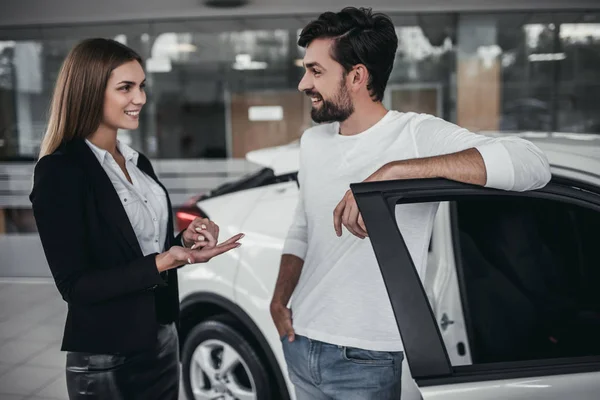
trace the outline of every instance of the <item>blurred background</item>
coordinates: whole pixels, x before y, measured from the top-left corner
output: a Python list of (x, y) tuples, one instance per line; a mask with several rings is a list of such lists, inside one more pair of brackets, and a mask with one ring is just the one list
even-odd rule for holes
[(251, 151), (295, 142), (311, 124), (309, 99), (296, 89), (302, 74), (303, 50), (296, 45), (300, 30), (323, 11), (336, 11), (348, 5), (368, 6), (392, 16), (400, 43), (384, 101), (387, 108), (433, 114), (476, 132), (525, 133), (530, 136), (580, 135), (582, 140), (600, 135), (600, 1), (594, 0), (367, 0), (362, 3), (312, 0), (0, 0), (0, 400), (65, 400), (64, 355), (59, 350), (66, 309), (50, 277), (29, 202), (33, 169), (45, 128), (49, 104), (58, 70), (70, 49), (82, 39), (92, 37), (113, 38), (135, 49), (145, 60), (148, 99), (136, 131), (119, 131), (120, 139), (150, 157), (159, 176), (171, 195), (174, 214), (208, 191), (261, 169), (245, 157)]

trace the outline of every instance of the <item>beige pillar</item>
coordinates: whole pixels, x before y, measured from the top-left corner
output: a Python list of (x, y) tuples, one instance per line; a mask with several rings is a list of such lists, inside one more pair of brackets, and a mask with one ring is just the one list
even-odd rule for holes
[[(249, 92), (231, 95), (230, 114), (232, 142), (232, 158), (242, 158), (250, 151), (270, 147), (287, 144), (299, 138), (305, 130), (311, 126), (310, 111), (310, 102), (307, 96), (298, 91), (292, 90), (288, 91), (277, 91)], [(281, 107), (282, 114), (280, 119), (269, 120), (269, 116), (265, 115), (265, 119), (249, 120), (249, 107)]]
[(495, 131), (499, 129), (501, 112), (501, 63), (500, 58), (501, 50), (496, 44), (496, 20), (492, 17), (473, 15), (461, 16), (459, 24), (457, 66), (457, 124), (472, 131)]

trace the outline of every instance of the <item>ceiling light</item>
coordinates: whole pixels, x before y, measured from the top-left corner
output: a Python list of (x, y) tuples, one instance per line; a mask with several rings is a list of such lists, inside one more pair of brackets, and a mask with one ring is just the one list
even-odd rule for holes
[(539, 53), (537, 54), (529, 54), (528, 58), (530, 62), (552, 61), (558, 61), (566, 59), (566, 54), (564, 53)]
[(252, 61), (250, 54), (239, 54), (235, 56), (236, 60), (232, 67), (233, 69), (238, 70), (257, 70), (266, 69), (268, 65), (266, 62)]
[(280, 106), (251, 106), (248, 110), (248, 119), (251, 121), (279, 121), (283, 120), (283, 108)]
[(151, 57), (146, 60), (146, 71), (149, 73), (166, 73), (172, 70), (171, 60), (167, 57)]
[(176, 51), (184, 53), (185, 52), (193, 52), (197, 51), (197, 47), (194, 45), (190, 43), (180, 43), (175, 46)]

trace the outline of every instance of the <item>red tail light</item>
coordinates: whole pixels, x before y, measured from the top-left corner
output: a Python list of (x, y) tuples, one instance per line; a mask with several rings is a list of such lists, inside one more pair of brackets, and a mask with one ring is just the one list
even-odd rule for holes
[(176, 218), (177, 228), (179, 232), (187, 228), (194, 219), (199, 217), (206, 218), (203, 212), (193, 205), (192, 207), (181, 207), (176, 213)]

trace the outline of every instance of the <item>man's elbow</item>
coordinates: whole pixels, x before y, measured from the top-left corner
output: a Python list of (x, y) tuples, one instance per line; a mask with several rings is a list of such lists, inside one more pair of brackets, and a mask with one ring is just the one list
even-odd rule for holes
[(551, 181), (552, 175), (550, 166), (546, 155), (539, 149), (535, 146), (535, 151), (532, 151), (532, 156), (530, 160), (525, 161), (526, 168), (523, 169), (527, 171), (524, 180), (526, 183), (521, 190), (524, 191), (540, 189), (546, 186)]
[(551, 180), (552, 178), (552, 174), (549, 166), (546, 166), (548, 167), (544, 169), (543, 175), (541, 181), (542, 182), (541, 187), (545, 187)]
[(535, 189), (543, 188), (551, 181), (552, 175), (549, 162), (546, 155), (539, 149), (537, 149), (537, 157), (539, 165), (536, 169), (537, 171), (537, 181), (535, 184)]

